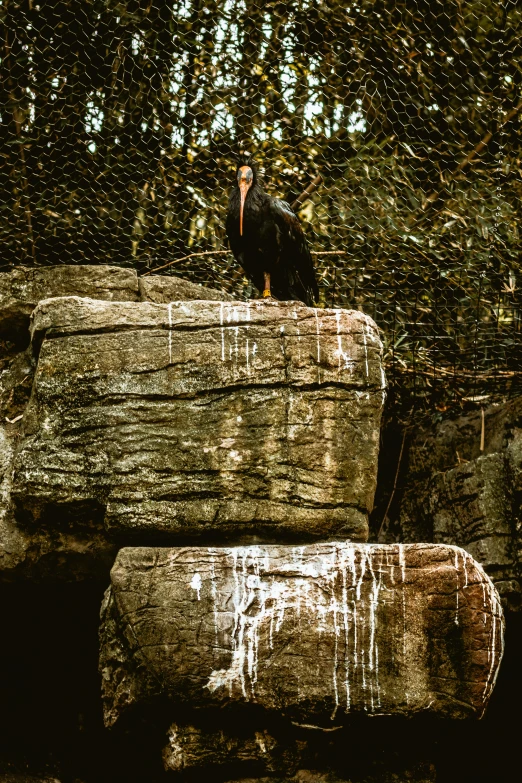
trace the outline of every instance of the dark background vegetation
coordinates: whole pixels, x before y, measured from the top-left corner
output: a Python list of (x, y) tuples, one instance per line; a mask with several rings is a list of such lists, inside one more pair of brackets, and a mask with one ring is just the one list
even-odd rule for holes
[[(223, 0), (1, 0), (0, 178), (5, 195), (0, 208), (0, 265), (121, 263), (146, 272), (175, 260), (166, 270), (246, 296), (252, 292), (225, 246), (224, 215), (237, 151), (251, 151), (263, 168), (268, 190), (292, 201), (318, 172), (325, 182), (300, 212), (316, 259), (321, 285), (321, 304), (359, 307), (374, 317), (386, 336), (388, 373), (398, 407), (432, 412), (456, 405), (493, 400), (521, 389), (519, 218), (521, 214), (522, 4), (514, 0), (362, 0), (355, 2)], [(215, 251), (217, 255), (191, 256), (202, 251)]]

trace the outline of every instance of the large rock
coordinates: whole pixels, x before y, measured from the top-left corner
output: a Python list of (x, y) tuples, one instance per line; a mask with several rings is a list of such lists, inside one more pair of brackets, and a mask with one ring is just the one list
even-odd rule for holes
[(8, 333), (11, 340), (16, 337), (22, 341), (27, 331), (30, 316), (39, 301), (52, 297), (77, 295), (101, 300), (120, 301), (137, 301), (139, 297), (137, 274), (135, 270), (119, 268), (105, 265), (93, 266), (84, 265), (74, 266), (60, 266), (34, 268), (18, 267), (9, 272), (0, 273), (0, 333)]
[(13, 490), (19, 518), (31, 525), (103, 524), (116, 535), (133, 533), (186, 541), (203, 535), (207, 544), (222, 539), (307, 539), (336, 536), (366, 541), (367, 519), (375, 489), (380, 416), (385, 392), (380, 339), (371, 319), (356, 311), (310, 309), (297, 303), (267, 303), (177, 302), (169, 305), (101, 302), (71, 297), (40, 302), (33, 316), (32, 332), (35, 351), (41, 345), (31, 399), (23, 418), (23, 437), (17, 453)]
[(399, 499), (390, 523), (383, 530), (381, 540), (406, 542), (425, 541), (455, 544), (464, 548), (481, 563), (498, 588), (506, 608), (517, 611), (522, 609), (522, 530), (521, 525), (522, 499), (522, 398), (516, 398), (509, 403), (447, 419), (435, 425), (417, 428), (407, 441), (397, 495)]
[(233, 301), (234, 297), (222, 291), (198, 284), (188, 280), (175, 276), (150, 275), (141, 277), (139, 281), (140, 296), (142, 301), (149, 301), (154, 303), (163, 304), (183, 300), (200, 300)]
[(364, 545), (345, 543), (319, 543), (303, 547), (277, 546), (230, 548), (127, 548), (120, 551), (111, 573), (111, 586), (103, 610), (101, 659), (106, 725), (113, 725), (124, 715), (165, 699), (197, 709), (256, 706), (300, 724), (327, 728), (342, 723), (348, 713), (411, 715), (423, 712), (449, 717), (482, 716), (492, 691), (503, 650), (503, 615), (495, 588), (478, 564), (462, 549), (440, 545)]

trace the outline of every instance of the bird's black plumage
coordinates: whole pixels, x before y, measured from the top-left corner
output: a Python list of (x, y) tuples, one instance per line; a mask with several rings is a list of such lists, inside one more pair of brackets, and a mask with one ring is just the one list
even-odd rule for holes
[[(270, 288), (272, 295), (281, 300), (299, 300), (312, 307), (318, 299), (318, 289), (312, 259), (299, 219), (286, 202), (268, 195), (259, 182), (256, 169), (252, 162), (238, 165), (235, 185), (231, 192), (226, 223), (226, 231), (232, 252), (247, 276), (260, 291), (264, 291), (266, 275), (270, 276)], [(244, 198), (243, 217), (240, 221), (241, 203), (240, 181), (242, 176), (245, 183), (244, 171), (250, 177), (244, 187), (248, 189)]]

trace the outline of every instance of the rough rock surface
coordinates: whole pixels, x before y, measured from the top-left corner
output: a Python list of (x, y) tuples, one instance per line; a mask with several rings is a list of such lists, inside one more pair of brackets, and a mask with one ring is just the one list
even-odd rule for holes
[(70, 296), (77, 295), (101, 300), (122, 301), (135, 301), (139, 299), (137, 274), (135, 270), (125, 269), (109, 266), (56, 266), (37, 268), (18, 267), (9, 272), (0, 273), (0, 333), (10, 332), (10, 340), (17, 335), (22, 342), (25, 338), (30, 316), (39, 301), (52, 297)]
[(207, 544), (220, 540), (308, 540), (325, 536), (367, 540), (367, 520), (375, 489), (380, 417), (385, 393), (380, 341), (373, 321), (357, 311), (316, 310), (293, 303), (176, 302), (169, 305), (113, 303), (71, 297), (41, 302), (33, 315), (32, 332), (35, 351), (41, 343), (32, 394), (23, 418), (23, 436), (16, 456), (13, 492), (19, 517), (29, 525), (98, 524), (117, 534), (164, 534), (168, 540), (191, 540), (203, 535)]
[[(110, 540), (103, 527), (103, 519), (90, 520), (84, 516), (84, 524), (69, 525), (59, 513), (48, 526), (31, 524), (26, 514), (16, 516), (11, 494), (14, 457), (19, 445), (27, 403), (31, 395), (39, 345), (27, 347), (30, 341), (30, 314), (39, 301), (62, 295), (87, 296), (97, 300), (137, 302), (141, 296), (135, 270), (100, 265), (96, 266), (58, 266), (37, 269), (18, 267), (7, 273), (0, 273), (0, 571), (0, 580), (13, 580), (23, 576), (33, 579), (82, 579), (87, 576), (100, 576), (105, 580), (117, 550), (116, 544)], [(143, 297), (167, 302), (172, 295), (179, 300), (186, 296), (211, 299), (227, 295), (179, 279), (166, 277), (146, 278), (152, 282), (143, 287)]]
[(480, 411), (444, 421), (432, 428), (424, 427), (417, 430), (410, 442), (401, 480), (402, 494), (396, 517), (384, 532), (383, 541), (429, 541), (455, 544), (464, 548), (481, 563), (496, 585), (506, 608), (518, 611), (522, 606), (522, 398), (518, 398), (505, 405), (493, 406), (484, 411), (484, 420)]
[[(404, 753), (405, 748), (394, 744), (392, 753), (386, 751), (375, 754), (375, 732), (369, 742), (368, 752), (358, 743), (358, 754), (354, 753), (354, 726), (340, 727), (328, 732), (301, 728), (283, 723), (273, 735), (262, 728), (236, 723), (235, 732), (229, 727), (215, 729), (203, 728), (188, 724), (175, 723), (170, 726), (167, 733), (167, 743), (162, 754), (165, 771), (194, 776), (219, 775), (219, 780), (229, 776), (232, 770), (242, 775), (240, 783), (348, 783), (362, 780), (366, 783), (403, 783), (408, 780), (417, 783), (435, 783), (435, 766), (423, 757), (424, 748), (418, 746), (413, 753)], [(362, 766), (354, 778), (354, 756), (360, 754), (366, 758)]]
[(279, 741), (265, 730), (243, 731), (240, 737), (222, 729), (206, 730), (192, 725), (172, 724), (168, 731), (168, 742), (163, 751), (164, 766), (166, 770), (175, 772), (238, 764), (247, 764), (254, 765), (266, 772), (295, 772), (297, 764), (306, 749), (306, 742), (287, 737), (283, 743)]
[(88, 525), (78, 526), (73, 529), (69, 526), (40, 528), (28, 527), (17, 522), (11, 498), (12, 478), (17, 432), (17, 425), (0, 425), (0, 579), (6, 581), (14, 579), (22, 572), (25, 578), (36, 579), (60, 578), (74, 581), (89, 576), (107, 574), (117, 550), (116, 545), (107, 539), (104, 531)]
[(174, 276), (150, 275), (139, 279), (140, 300), (161, 304), (167, 304), (171, 302), (182, 300), (203, 300), (234, 301), (234, 297), (227, 293)]
[(343, 542), (314, 544), (302, 547), (278, 546), (230, 548), (127, 548), (120, 551), (111, 573), (111, 587), (104, 606), (100, 665), (102, 673), (106, 724), (114, 725), (123, 714), (168, 695), (174, 704), (202, 708), (254, 705), (303, 725), (336, 726), (350, 713), (412, 715), (421, 711), (449, 717), (481, 716), (490, 697), (503, 650), (503, 617), (497, 593), (488, 577), (464, 550), (441, 545), (362, 545)]
[(25, 558), (27, 550), (30, 546), (30, 538), (15, 525), (11, 508), (11, 489), (13, 462), (14, 439), (11, 432), (11, 427), (1, 425), (0, 430), (0, 571), (7, 572), (17, 568)]
[(108, 573), (117, 550), (116, 544), (108, 540), (104, 530), (90, 526), (72, 528), (68, 526), (28, 527), (16, 519), (11, 493), (13, 474), (14, 460), (27, 399), (26, 370), (32, 383), (33, 371), (25, 353), (20, 353), (0, 375), (0, 405), (3, 412), (5, 423), (0, 424), (0, 580), (7, 581), (23, 576), (32, 579), (54, 579), (58, 576), (72, 581), (96, 574), (103, 575)]

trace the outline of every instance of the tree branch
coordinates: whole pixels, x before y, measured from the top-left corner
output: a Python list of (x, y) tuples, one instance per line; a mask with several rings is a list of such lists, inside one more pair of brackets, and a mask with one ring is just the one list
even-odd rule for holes
[(297, 198), (291, 205), (291, 210), (296, 211), (303, 202), (307, 200), (310, 195), (319, 187), (323, 180), (322, 175), (318, 174), (307, 187)]
[[(494, 131), (489, 131), (469, 154), (460, 163), (449, 176), (450, 180), (466, 168), (471, 162), (489, 143), (494, 134)], [(522, 110), (522, 103), (509, 111), (505, 116), (503, 120), (497, 127), (496, 132), (500, 131), (504, 126)], [(442, 189), (438, 189), (430, 194), (426, 199), (423, 205), (424, 210), (439, 197)]]

